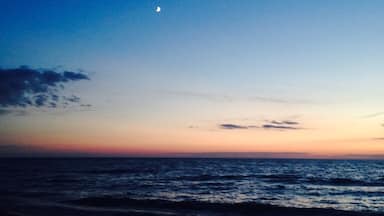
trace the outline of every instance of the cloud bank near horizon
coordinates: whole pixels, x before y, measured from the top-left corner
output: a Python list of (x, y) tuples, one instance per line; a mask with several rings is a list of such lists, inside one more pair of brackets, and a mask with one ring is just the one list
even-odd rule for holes
[(311, 159), (315, 158), (324, 159), (375, 159), (384, 160), (384, 154), (348, 154), (332, 155), (316, 153), (302, 152), (219, 152), (221, 151), (214, 152), (185, 152), (181, 153), (175, 152), (154, 153), (144, 152), (140, 153), (136, 152), (122, 152), (118, 154), (100, 153), (95, 153), (83, 151), (64, 152), (57, 150), (32, 145), (10, 144), (7, 145), (3, 144), (0, 147), (0, 158), (39, 157), (134, 157), (149, 157), (147, 158), (160, 157), (185, 158), (259, 158), (274, 158)]

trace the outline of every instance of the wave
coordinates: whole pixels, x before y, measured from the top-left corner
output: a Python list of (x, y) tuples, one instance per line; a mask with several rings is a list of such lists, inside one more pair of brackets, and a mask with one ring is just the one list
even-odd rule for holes
[(304, 177), (292, 174), (282, 174), (278, 175), (261, 175), (257, 177), (267, 182), (275, 183), (296, 184), (310, 184), (321, 185), (344, 186), (384, 186), (384, 181), (380, 180), (381, 179), (375, 180), (365, 180), (361, 179), (343, 178), (332, 178)]
[(46, 182), (54, 184), (70, 184), (81, 183), (82, 181), (81, 179), (69, 178), (58, 178), (54, 177), (56, 178), (48, 178), (46, 181)]
[(95, 174), (124, 174), (141, 173), (147, 173), (154, 172), (157, 170), (149, 168), (144, 168), (125, 168), (107, 169), (96, 169), (83, 172), (80, 173)]
[(329, 195), (336, 196), (343, 196), (348, 195), (357, 196), (362, 197), (360, 196), (369, 197), (382, 197), (384, 196), (384, 192), (382, 191), (337, 191), (333, 192), (330, 192)]
[(325, 185), (344, 186), (384, 186), (384, 182), (382, 181), (367, 181), (355, 179), (347, 178), (316, 178), (312, 177), (312, 178), (305, 179), (305, 183), (316, 184), (321, 185)]
[(278, 175), (274, 174), (271, 174), (267, 175), (263, 175), (257, 176), (262, 179), (263, 179), (268, 182), (272, 182), (287, 183), (297, 183), (300, 179), (301, 177), (297, 175), (291, 174), (280, 174)]
[(173, 178), (173, 180), (192, 181), (206, 181), (225, 180), (240, 180), (252, 177), (255, 177), (251, 175), (209, 175), (205, 174), (203, 175), (198, 175), (192, 176), (194, 175), (188, 176), (181, 176)]
[(345, 216), (360, 216), (364, 215), (368, 216), (381, 215), (377, 213), (365, 211), (363, 212), (359, 212), (347, 211), (323, 208), (306, 208), (284, 207), (253, 202), (233, 203), (218, 203), (195, 201), (172, 201), (157, 199), (136, 199), (121, 197), (104, 196), (102, 197), (91, 197), (75, 200), (66, 201), (65, 203), (75, 205), (91, 207), (113, 208), (148, 209), (169, 210), (177, 213), (181, 215), (185, 215), (189, 214), (196, 215), (255, 215), (256, 212), (259, 215), (270, 216), (275, 215), (294, 216), (318, 216), (322, 215)]

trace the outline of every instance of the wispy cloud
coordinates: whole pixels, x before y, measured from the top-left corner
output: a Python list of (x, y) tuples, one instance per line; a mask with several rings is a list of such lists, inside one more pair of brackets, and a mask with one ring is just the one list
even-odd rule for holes
[(242, 125), (233, 123), (229, 123), (219, 124), (219, 128), (222, 129), (234, 130), (235, 129), (249, 129), (256, 128), (269, 129), (288, 130), (295, 130), (302, 129), (302, 128), (295, 126), (301, 124), (299, 123), (300, 122), (287, 120), (283, 121), (272, 120), (265, 124), (261, 124), (261, 126), (253, 125)]
[(234, 100), (234, 98), (230, 96), (226, 95), (219, 95), (215, 94), (198, 92), (188, 91), (174, 91), (166, 90), (168, 91), (163, 91), (163, 93), (174, 96), (188, 97), (193, 98), (219, 102), (220, 101), (226, 102), (230, 102)]
[(283, 124), (288, 125), (298, 125), (299, 123), (295, 121), (279, 121), (273, 120), (271, 121), (270, 122), (270, 123), (278, 125), (285, 125)]
[(82, 80), (89, 80), (88, 76), (79, 72), (67, 71), (59, 72), (54, 70), (44, 69), (33, 69), (23, 66), (18, 68), (4, 69), (0, 69), (0, 107), (7, 108), (0, 111), (0, 114), (5, 114), (13, 112), (9, 108), (44, 107), (56, 108), (59, 104), (67, 105), (71, 103), (80, 103), (80, 98), (74, 95), (68, 96), (61, 96), (60, 93), (65, 87), (66, 83)]
[(291, 104), (307, 104), (312, 103), (312, 102), (308, 100), (292, 99), (286, 99), (280, 98), (268, 97), (254, 96), (249, 98), (247, 98), (251, 101), (256, 101), (263, 102), (274, 103)]
[(226, 124), (221, 124), (218, 126), (222, 129), (231, 129), (229, 130), (236, 129), (247, 129), (250, 127), (248, 126), (239, 125), (235, 124), (228, 123)]
[(237, 97), (229, 95), (208, 93), (203, 92), (187, 91), (168, 90), (162, 92), (169, 95), (187, 97), (206, 100), (220, 102), (246, 101), (255, 102), (275, 103), (286, 104), (295, 104), (310, 103), (312, 102), (307, 100), (291, 99), (287, 99), (271, 97), (263, 96), (241, 97)]
[(375, 113), (374, 113), (363, 116), (363, 118), (372, 118), (384, 115), (384, 112), (377, 112)]
[(289, 130), (294, 130), (301, 129), (301, 128), (289, 126), (280, 125), (270, 124), (265, 124), (261, 126), (265, 129), (274, 129)]

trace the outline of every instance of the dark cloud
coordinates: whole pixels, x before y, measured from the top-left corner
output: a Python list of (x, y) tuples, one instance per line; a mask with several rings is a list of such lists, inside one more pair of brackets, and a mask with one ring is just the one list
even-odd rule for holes
[(261, 126), (266, 129), (282, 129), (286, 130), (284, 129), (292, 130), (301, 129), (297, 127), (287, 126), (282, 125), (270, 124), (265, 124)]
[(244, 126), (235, 124), (221, 124), (219, 125), (221, 129), (246, 129), (250, 128), (248, 126)]
[(67, 103), (80, 103), (80, 98), (74, 95), (69, 97), (63, 96), (59, 96), (60, 91), (64, 89), (64, 84), (71, 82), (82, 80), (89, 80), (88, 76), (82, 73), (68, 71), (60, 72), (53, 70), (44, 69), (40, 70), (28, 68), (29, 67), (21, 66), (23, 67), (8, 69), (0, 69), (0, 107), (49, 107), (54, 108), (58, 106), (60, 102), (64, 104)]
[(293, 130), (302, 129), (300, 128), (295, 126), (297, 125), (301, 124), (300, 123), (296, 121), (287, 120), (281, 121), (276, 120), (272, 120), (270, 121), (266, 121), (269, 123), (262, 125), (262, 128), (267, 129), (271, 129), (288, 130)]
[(373, 138), (373, 140), (383, 140), (384, 142), (384, 137), (375, 137), (377, 138)]
[(298, 125), (299, 123), (300, 122), (292, 121), (283, 121), (284, 124), (293, 125)]
[(64, 97), (66, 96), (62, 97), (67, 101), (74, 103), (79, 103), (80, 102), (80, 98), (74, 95), (73, 95), (69, 97)]
[(300, 123), (293, 121), (279, 121), (274, 120), (270, 121), (271, 124), (282, 125), (297, 125)]
[(3, 115), (7, 115), (22, 116), (26, 115), (28, 113), (24, 110), (18, 110), (4, 109), (0, 109), (0, 116)]
[(288, 130), (294, 130), (303, 129), (295, 126), (300, 124), (299, 122), (287, 120), (283, 121), (272, 120), (270, 121), (266, 121), (269, 123), (261, 125), (261, 127), (254, 125), (243, 125), (235, 124), (231, 123), (221, 124), (218, 126), (222, 129), (247, 129), (258, 128), (269, 129)]
[(0, 115), (4, 115), (12, 113), (12, 111), (10, 110), (4, 109), (0, 109)]
[(5, 157), (79, 157), (100, 156), (104, 156), (96, 153), (76, 152), (77, 151), (69, 152), (63, 152), (58, 150), (50, 149), (45, 147), (33, 145), (23, 144), (0, 144), (0, 158)]
[(37, 154), (44, 153), (45, 151), (39, 148), (31, 146), (25, 145), (0, 145), (0, 156), (3, 157), (12, 156), (16, 156), (23, 155), (21, 156), (32, 154)]

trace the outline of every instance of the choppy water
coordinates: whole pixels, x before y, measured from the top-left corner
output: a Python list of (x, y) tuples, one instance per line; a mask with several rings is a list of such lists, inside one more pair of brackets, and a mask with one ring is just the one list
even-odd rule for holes
[(119, 159), (0, 159), (0, 193), (4, 196), (15, 196), (61, 201), (103, 196), (142, 199), (163, 199), (171, 201), (199, 201), (219, 203), (229, 203), (256, 202), (290, 207), (329, 208), (360, 211), (368, 210), (384, 212), (384, 161), (322, 160), (284, 160), (262, 159)]

